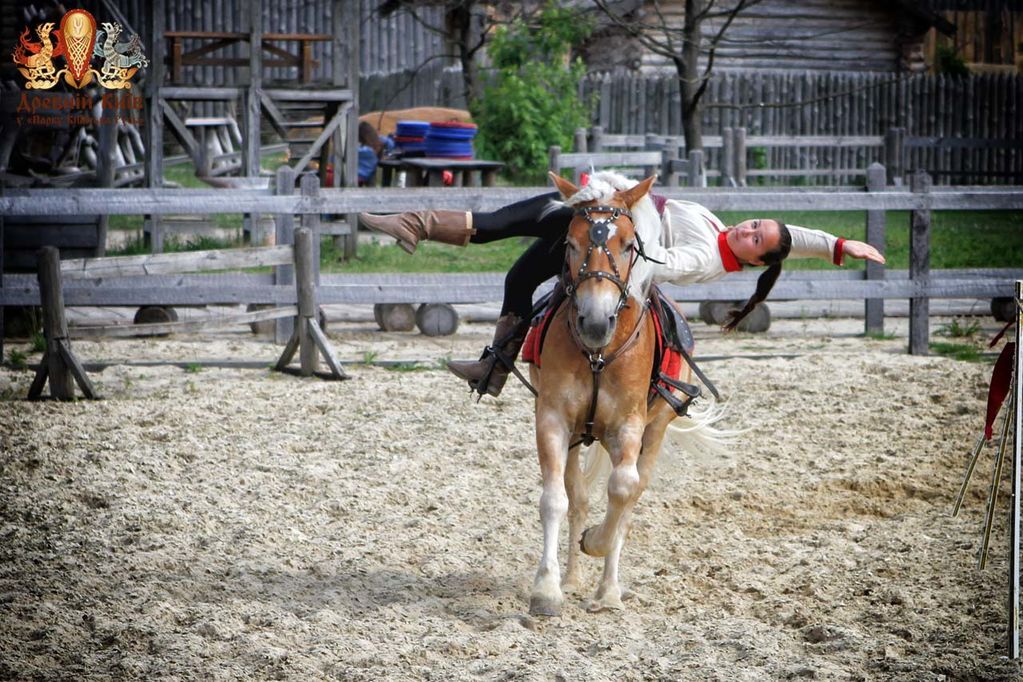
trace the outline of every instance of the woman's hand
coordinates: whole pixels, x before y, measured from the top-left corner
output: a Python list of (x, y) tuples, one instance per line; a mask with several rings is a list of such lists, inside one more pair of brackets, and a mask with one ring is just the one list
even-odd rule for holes
[(883, 255), (874, 247), (866, 243), (854, 240), (845, 240), (843, 244), (843, 250), (844, 254), (854, 258), (869, 260), (884, 265), (886, 261)]

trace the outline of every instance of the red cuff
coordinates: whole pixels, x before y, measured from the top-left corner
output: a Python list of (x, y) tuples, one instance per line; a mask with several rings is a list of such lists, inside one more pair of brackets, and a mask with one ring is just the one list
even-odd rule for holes
[(727, 232), (719, 232), (718, 237), (718, 243), (719, 251), (723, 266), (726, 272), (734, 272), (742, 270), (742, 266), (733, 252), (727, 242)]
[(846, 240), (840, 237), (837, 240), (833, 256), (833, 264), (837, 266), (842, 266), (844, 262), (844, 244)]

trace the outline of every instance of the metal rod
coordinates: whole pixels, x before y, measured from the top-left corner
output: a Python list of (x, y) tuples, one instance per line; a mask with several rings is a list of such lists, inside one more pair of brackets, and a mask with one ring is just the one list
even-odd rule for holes
[(1013, 394), (1008, 404), (1002, 424), (999, 443), (996, 455), (991, 487), (989, 491), (987, 512), (982, 539), (982, 543), (978, 560), (978, 567), (982, 570), (986, 567), (987, 557), (994, 517), (994, 511), (997, 500), (998, 486), (1001, 474), (1008, 436), (1009, 426), (1012, 421), (1015, 398)]
[(1008, 612), (1009, 616), (1008, 649), (1009, 659), (1018, 660), (1020, 656), (1020, 625), (1019, 612), (1021, 596), (1020, 574), (1021, 512), (1021, 486), (1023, 474), (1023, 384), (1020, 380), (1023, 375), (1023, 312), (1023, 281), (1016, 281), (1014, 298), (1018, 307), (1015, 317), (1016, 321), (1014, 371), (1014, 387), (1015, 427), (1013, 431), (1014, 445), (1012, 465), (1012, 498), (1010, 507), (1009, 580), (1009, 597)]
[(966, 471), (963, 482), (952, 511), (952, 516), (957, 517), (960, 511), (969, 483), (971, 479), (985, 441), (983, 433), (978, 439)]

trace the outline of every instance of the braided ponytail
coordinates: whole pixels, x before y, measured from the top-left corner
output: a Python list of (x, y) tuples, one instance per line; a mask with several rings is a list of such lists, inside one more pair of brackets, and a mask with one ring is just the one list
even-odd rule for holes
[(755, 292), (748, 300), (741, 310), (733, 310), (729, 312), (729, 319), (723, 327), (726, 332), (734, 331), (740, 322), (755, 309), (757, 305), (767, 298), (782, 271), (782, 262), (790, 253), (792, 241), (791, 234), (785, 224), (781, 220), (776, 220), (779, 227), (779, 242), (778, 247), (762, 256), (761, 260), (769, 266), (758, 278)]

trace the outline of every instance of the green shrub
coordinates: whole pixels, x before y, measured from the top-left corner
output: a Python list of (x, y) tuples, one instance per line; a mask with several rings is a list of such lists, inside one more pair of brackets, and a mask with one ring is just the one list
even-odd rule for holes
[(556, 144), (566, 149), (571, 147), (575, 129), (588, 124), (590, 107), (578, 97), (579, 82), (586, 70), (580, 59), (570, 59), (571, 47), (589, 34), (590, 28), (575, 11), (550, 2), (531, 22), (519, 20), (497, 30), (488, 48), (493, 69), (482, 97), (471, 104), (472, 114), (481, 129), (475, 145), (482, 156), (505, 161), (507, 175), (516, 182), (542, 183), (547, 166), (549, 146)]

